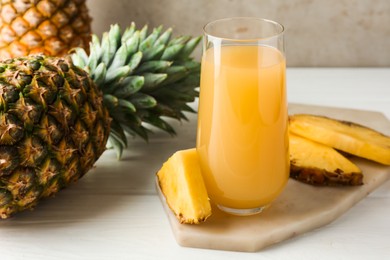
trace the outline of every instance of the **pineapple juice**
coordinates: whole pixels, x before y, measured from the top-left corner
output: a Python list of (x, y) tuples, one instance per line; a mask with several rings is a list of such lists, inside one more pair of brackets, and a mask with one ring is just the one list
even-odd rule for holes
[(210, 48), (203, 53), (202, 63), (197, 142), (197, 149), (203, 174), (209, 195), (212, 201), (219, 206), (236, 209), (248, 209), (267, 206), (280, 194), (287, 182), (289, 175), (289, 167), (287, 109), (285, 78), (285, 59), (279, 51), (271, 47), (247, 45), (241, 46), (222, 46)]

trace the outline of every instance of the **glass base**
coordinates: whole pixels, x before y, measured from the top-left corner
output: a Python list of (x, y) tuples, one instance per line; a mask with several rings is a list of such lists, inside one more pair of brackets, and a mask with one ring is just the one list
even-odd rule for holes
[(223, 211), (230, 214), (240, 216), (246, 216), (255, 215), (260, 213), (264, 211), (268, 206), (262, 206), (257, 208), (241, 209), (231, 208), (219, 205), (217, 205), (218, 208)]

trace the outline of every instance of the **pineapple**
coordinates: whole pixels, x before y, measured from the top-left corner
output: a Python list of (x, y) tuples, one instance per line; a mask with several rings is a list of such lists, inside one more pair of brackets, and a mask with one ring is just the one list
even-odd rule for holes
[(194, 112), (187, 104), (195, 99), (198, 93), (196, 89), (199, 85), (199, 63), (191, 60), (189, 56), (199, 42), (200, 38), (193, 38), (185, 36), (173, 38), (171, 28), (161, 33), (161, 26), (148, 35), (147, 26), (138, 31), (133, 24), (122, 33), (118, 25), (114, 25), (102, 38), (101, 45), (96, 35), (92, 38), (90, 55), (80, 48), (70, 57), (47, 57), (43, 55), (20, 57), (0, 62), (0, 218), (6, 218), (16, 212), (34, 207), (41, 198), (50, 196), (82, 177), (93, 165), (106, 148), (108, 138), (120, 157), (127, 144), (127, 134), (138, 135), (146, 140), (150, 131), (148, 126), (154, 126), (174, 135), (174, 129), (161, 117), (168, 117), (180, 120), (187, 119), (183, 111)]
[(321, 116), (300, 114), (296, 115), (290, 116), (289, 121), (290, 132), (334, 148), (341, 151), (357, 156), (365, 158), (385, 165), (390, 165), (390, 137), (382, 134), (374, 130), (358, 124), (350, 122), (337, 120)]
[(34, 206), (39, 198), (53, 195), (62, 188), (77, 180), (89, 170), (105, 149), (105, 144), (109, 136), (110, 120), (108, 112), (103, 103), (100, 91), (85, 71), (73, 65), (70, 59), (54, 58), (47, 58), (42, 56), (18, 58), (0, 62), (0, 218), (6, 218), (13, 213)]
[(42, 53), (51, 56), (61, 56), (65, 55), (74, 47), (79, 47), (88, 48), (91, 37), (91, 19), (89, 15), (85, 0), (11, 0), (0, 0), (0, 60), (31, 54)]
[(182, 150), (175, 153), (165, 162), (157, 174), (160, 188), (165, 197), (167, 203), (178, 219), (181, 223), (198, 224), (206, 220), (211, 214), (211, 208), (207, 193), (200, 169), (196, 149), (192, 148), (187, 150)]
[(330, 147), (290, 133), (289, 135), (290, 147), (290, 161), (291, 165), (290, 170), (290, 176), (300, 181), (316, 185), (334, 185), (338, 184), (345, 185), (361, 185), (363, 182), (363, 176), (362, 172), (357, 166), (331, 147)]

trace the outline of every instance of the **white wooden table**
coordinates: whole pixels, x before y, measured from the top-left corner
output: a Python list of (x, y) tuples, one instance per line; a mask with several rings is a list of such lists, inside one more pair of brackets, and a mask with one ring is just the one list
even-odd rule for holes
[[(154, 175), (164, 161), (176, 150), (195, 146), (196, 115), (190, 115), (190, 121), (175, 125), (179, 136), (172, 138), (161, 132), (156, 133), (147, 144), (138, 139), (131, 140), (129, 148), (124, 154), (124, 159), (118, 163), (112, 150), (105, 152), (94, 168), (76, 184), (61, 192), (53, 199), (48, 199), (40, 203), (34, 211), (20, 213), (7, 220), (0, 221), (0, 258), (5, 260), (13, 259), (171, 259), (301, 259), (390, 259), (390, 182), (386, 183), (331, 224), (255, 253), (243, 253), (180, 247), (175, 241), (166, 216), (160, 201), (156, 194), (154, 183)], [(288, 92), (289, 102), (380, 111), (390, 118), (390, 68), (288, 68)]]

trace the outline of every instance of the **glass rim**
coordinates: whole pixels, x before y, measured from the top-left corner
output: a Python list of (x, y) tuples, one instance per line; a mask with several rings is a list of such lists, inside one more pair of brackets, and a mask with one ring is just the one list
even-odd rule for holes
[[(283, 25), (280, 23), (273, 20), (268, 19), (264, 18), (254, 17), (236, 16), (238, 17), (233, 17), (217, 19), (209, 22), (204, 25), (203, 28), (203, 32), (206, 36), (222, 40), (236, 42), (248, 42), (261, 41), (268, 40), (274, 38), (276, 38), (284, 34), (285, 29)], [(209, 27), (209, 26), (217, 23), (229, 21), (230, 20), (255, 20), (272, 24), (278, 27), (279, 27), (279, 31), (269, 36), (265, 37), (263, 37), (245, 38), (241, 39), (225, 37), (218, 36), (214, 34), (212, 34), (207, 31), (207, 27)]]

